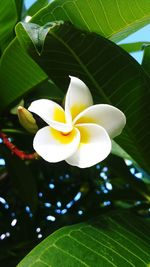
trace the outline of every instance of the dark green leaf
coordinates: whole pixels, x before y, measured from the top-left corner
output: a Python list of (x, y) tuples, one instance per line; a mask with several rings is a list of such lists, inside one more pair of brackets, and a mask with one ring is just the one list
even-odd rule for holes
[(31, 100), (29, 101), (42, 98), (45, 99), (49, 99), (62, 103), (62, 99), (64, 98), (64, 92), (59, 89), (51, 80), (48, 80), (41, 84), (42, 85), (37, 86), (36, 90), (33, 91), (27, 95), (27, 99), (28, 98)]
[(112, 148), (111, 153), (120, 157), (124, 159), (126, 159), (130, 160), (134, 162), (134, 161), (128, 153), (124, 150), (113, 140), (112, 141)]
[(55, 0), (47, 6), (41, 10), (33, 17), (32, 22), (43, 25), (50, 21), (59, 20), (69, 21), (79, 28), (92, 32), (95, 32), (112, 40), (117, 41), (125, 38), (125, 37), (146, 25), (149, 24), (150, 18), (150, 5), (149, 0), (143, 0), (145, 1), (138, 0), (134, 1), (128, 0), (113, 0), (109, 1), (103, 0), (99, 1), (95, 0), (87, 1), (89, 0)]
[(1, 92), (0, 99), (1, 103), (0, 107), (0, 111), (4, 110), (7, 107), (19, 98), (32, 89), (38, 84), (47, 79), (47, 75), (42, 70), (24, 51), (21, 47), (18, 41), (15, 38), (11, 44), (5, 51), (3, 55), (1, 60), (0, 73), (0, 78), (1, 76), (0, 83)]
[(22, 13), (25, 7), (24, 6), (24, 0), (18, 0), (20, 1), (16, 0), (15, 1), (16, 6), (18, 17), (18, 21), (20, 21), (22, 17)]
[(129, 212), (119, 211), (121, 212), (112, 212), (91, 221), (71, 226), (65, 227), (57, 231), (48, 237), (26, 256), (22, 262), (17, 267), (44, 267), (48, 266), (55, 267), (63, 266), (68, 267), (82, 266), (93, 267), (100, 267), (104, 266), (107, 267), (111, 266), (118, 267), (130, 267), (132, 266), (145, 267), (149, 266), (150, 258), (150, 242), (148, 225), (150, 227), (150, 220), (147, 221)]
[[(129, 169), (125, 163), (125, 161), (120, 158), (116, 156), (111, 156), (106, 159), (106, 161), (108, 165), (111, 169), (111, 174), (113, 178), (112, 180), (112, 184), (115, 178), (119, 180), (119, 179), (125, 182), (123, 183), (126, 184), (130, 185), (131, 189), (135, 190), (136, 192), (140, 194), (148, 201), (150, 200), (150, 196), (149, 198), (150, 192), (150, 187), (149, 185), (144, 183), (142, 179), (138, 179), (132, 175)], [(140, 170), (141, 172), (143, 171), (141, 170)]]
[(0, 16), (1, 20), (0, 27), (0, 48), (2, 52), (4, 49), (8, 44), (13, 37), (14, 33), (14, 27), (17, 21), (17, 12), (15, 2), (14, 0), (4, 0), (6, 1), (0, 0)]
[[(141, 67), (130, 55), (109, 40), (92, 33), (87, 33), (76, 29), (70, 24), (66, 23), (58, 25), (58, 22), (56, 25), (50, 28), (49, 32), (43, 40), (44, 46), (41, 56), (37, 54), (31, 39), (29, 41), (29, 35), (24, 33), (25, 25), (19, 24), (16, 28), (18, 39), (23, 47), (27, 49), (30, 54), (43, 69), (52, 80), (61, 88), (66, 90), (69, 80), (69, 75), (76, 76), (80, 78), (88, 85), (94, 97), (95, 103), (107, 103), (118, 107), (124, 112), (127, 118), (127, 125), (122, 135), (116, 139), (117, 143), (138, 163), (145, 169), (150, 170), (149, 164), (150, 152), (150, 143), (145, 141), (150, 135), (150, 128), (147, 122), (150, 117), (150, 104), (149, 106), (150, 91), (149, 86), (150, 80)], [(41, 40), (39, 40), (39, 44), (41, 45)], [(26, 30), (28, 30), (29, 24)], [(37, 47), (38, 43), (35, 44)]]

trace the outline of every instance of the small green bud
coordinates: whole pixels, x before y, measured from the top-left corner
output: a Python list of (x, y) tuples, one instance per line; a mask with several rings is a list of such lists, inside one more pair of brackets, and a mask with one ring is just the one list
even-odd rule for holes
[(28, 110), (21, 106), (19, 106), (18, 109), (18, 117), (21, 125), (29, 132), (34, 134), (35, 133), (38, 131), (38, 127), (36, 123), (36, 121), (33, 116), (31, 112), (28, 111)]

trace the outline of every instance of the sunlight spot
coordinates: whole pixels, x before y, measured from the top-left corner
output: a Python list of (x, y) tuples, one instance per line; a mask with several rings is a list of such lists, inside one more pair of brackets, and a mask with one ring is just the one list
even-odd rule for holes
[(17, 221), (17, 219), (13, 219), (11, 223), (11, 226), (14, 227), (16, 225)]
[(98, 170), (100, 169), (100, 165), (98, 163), (96, 166), (97, 171)]
[(67, 209), (63, 209), (61, 212), (61, 214), (63, 214), (67, 213)]
[(83, 213), (82, 209), (81, 211), (80, 209), (78, 212), (79, 215), (82, 215)]
[(74, 198), (74, 201), (78, 201), (81, 197), (81, 192), (78, 192)]
[(8, 232), (7, 231), (5, 235), (7, 236), (5, 237), (10, 237), (10, 233)]
[(109, 179), (108, 178), (106, 174), (104, 173), (106, 172), (101, 172), (100, 175), (100, 177), (104, 179), (105, 180)]
[(70, 175), (69, 174), (65, 174), (65, 178), (68, 179), (70, 178)]
[(132, 165), (132, 161), (127, 159), (125, 159), (125, 162), (127, 166), (131, 166)]
[(106, 185), (105, 183), (107, 189), (109, 190), (113, 190), (111, 189), (113, 188), (111, 183), (107, 182), (106, 181)]
[(70, 201), (67, 205), (66, 203), (66, 208), (70, 208), (74, 203), (73, 199), (72, 201)]
[(50, 221), (54, 222), (56, 219), (54, 216), (50, 215), (49, 215), (45, 218), (49, 221)]
[(4, 209), (9, 209), (9, 205), (7, 204), (6, 203), (4, 207), (6, 208)]
[(108, 206), (112, 203), (109, 201), (104, 201), (103, 204), (104, 206)]
[(30, 207), (28, 206), (26, 206), (25, 209), (27, 213), (30, 213)]
[(45, 204), (44, 202), (44, 206), (48, 208), (52, 206), (51, 203), (46, 202)]
[(57, 214), (61, 214), (61, 210), (60, 209), (56, 209), (55, 211)]
[(0, 201), (2, 204), (6, 204), (6, 200), (4, 198), (0, 197)]
[(137, 178), (142, 179), (142, 175), (143, 177), (142, 173), (136, 173), (135, 176)]
[(1, 240), (5, 239), (6, 235), (4, 234), (3, 233), (0, 237)]
[(131, 174), (135, 174), (135, 168), (131, 168), (130, 170)]
[(59, 207), (59, 209), (62, 205), (60, 201), (57, 202), (57, 207)]
[(5, 164), (6, 164), (4, 159), (1, 158), (0, 160), (0, 164), (1, 166), (5, 166)]
[(108, 170), (108, 167), (103, 167), (102, 171), (105, 172), (109, 171)]
[(50, 189), (54, 189), (55, 187), (55, 185), (51, 183), (48, 184), (50, 185), (48, 185)]

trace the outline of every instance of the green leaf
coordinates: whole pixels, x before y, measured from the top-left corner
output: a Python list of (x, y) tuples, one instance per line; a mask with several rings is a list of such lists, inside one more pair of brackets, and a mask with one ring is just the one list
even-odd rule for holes
[(48, 266), (55, 267), (61, 266), (70, 267), (80, 266), (95, 267), (103, 267), (101, 266), (109, 267), (129, 267), (133, 266), (145, 267), (149, 266), (150, 258), (149, 249), (150, 251), (150, 243), (148, 226), (150, 226), (150, 221), (139, 217), (130, 212), (121, 211), (119, 212), (112, 212), (87, 222), (62, 228), (51, 235), (42, 242), (25, 257), (18, 265), (18, 267), (44, 267)]
[(95, 0), (87, 1), (89, 0), (62, 0), (55, 0), (47, 6), (41, 10), (33, 17), (32, 22), (43, 25), (50, 21), (58, 20), (69, 21), (79, 28), (92, 32), (95, 32), (110, 39), (114, 41), (118, 41), (125, 38), (130, 34), (136, 31), (145, 25), (149, 24), (150, 16), (150, 7), (149, 0), (143, 0), (145, 1), (138, 0), (134, 1), (128, 0), (113, 0), (109, 1), (103, 0), (99, 1)]
[[(146, 178), (145, 176), (143, 180), (138, 179), (132, 175), (130, 171), (128, 166), (124, 163), (126, 162), (120, 158), (115, 156), (111, 156), (106, 159), (106, 165), (107, 163), (110, 169), (111, 167), (111, 174), (113, 178), (112, 181), (112, 185), (115, 179), (119, 180), (120, 178), (123, 182), (124, 180), (124, 184), (128, 184), (131, 188), (133, 190), (134, 190), (142, 196), (149, 202), (150, 200), (150, 187), (148, 183), (148, 176), (147, 179), (147, 184), (144, 183), (144, 180), (146, 180)], [(142, 172), (142, 170), (139, 171)]]
[(48, 80), (36, 87), (36, 90), (32, 91), (30, 92), (32, 93), (28, 93), (27, 97), (29, 100), (28, 102), (32, 100), (43, 98), (44, 99), (50, 99), (56, 101), (60, 103), (62, 103), (62, 99), (64, 98), (64, 92), (59, 88), (50, 80)]
[(27, 15), (32, 16), (42, 8), (46, 6), (49, 2), (49, 0), (38, 0), (32, 5), (31, 6), (27, 11)]
[(15, 2), (14, 0), (4, 0), (6, 1), (0, 0), (0, 16), (1, 20), (0, 27), (0, 50), (3, 51), (4, 49), (8, 44), (13, 37), (14, 35), (14, 27), (17, 21), (17, 12)]
[(124, 150), (113, 140), (112, 141), (112, 148), (111, 153), (124, 159), (126, 159), (130, 160), (134, 162), (134, 161), (128, 153)]
[(0, 80), (0, 84), (1, 92), (0, 99), (1, 103), (0, 107), (0, 111), (2, 111), (11, 104), (14, 104), (14, 101), (16, 101), (26, 93), (30, 91), (32, 89), (38, 84), (42, 82), (47, 79), (47, 75), (42, 70), (25, 52), (21, 47), (19, 43), (15, 38), (5, 51), (1, 59), (0, 74), (1, 79)]
[(34, 33), (31, 40), (28, 34), (29, 23), (27, 29), (25, 24), (18, 24), (16, 28), (17, 37), (23, 47), (27, 49), (30, 54), (43, 69), (52, 80), (61, 88), (66, 91), (69, 81), (69, 75), (78, 77), (86, 83), (90, 89), (94, 97), (95, 103), (106, 103), (114, 105), (123, 111), (127, 118), (127, 124), (123, 133), (114, 140), (140, 165), (147, 170), (150, 170), (149, 162), (150, 154), (150, 144), (148, 141), (145, 145), (145, 140), (150, 134), (150, 128), (147, 122), (148, 122), (150, 115), (150, 107), (149, 103), (150, 95), (149, 85), (150, 81), (140, 65), (126, 52), (110, 41), (93, 33), (89, 33), (83, 32), (77, 29), (72, 25), (67, 23), (62, 24), (54, 23), (49, 29), (49, 33), (43, 37), (44, 48), (40, 57), (34, 46), (42, 45), (40, 39), (38, 43), (36, 38), (34, 39)]
[(140, 51), (144, 50), (145, 47), (150, 44), (150, 42), (144, 41), (146, 42), (142, 41), (144, 42), (138, 42), (130, 43), (120, 44), (118, 45), (129, 53), (137, 52)]

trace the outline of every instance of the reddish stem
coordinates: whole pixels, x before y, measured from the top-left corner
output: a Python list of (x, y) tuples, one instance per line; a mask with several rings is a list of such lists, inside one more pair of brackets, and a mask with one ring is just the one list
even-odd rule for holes
[(31, 153), (26, 153), (23, 151), (22, 151), (15, 146), (10, 140), (9, 142), (9, 139), (6, 134), (0, 131), (0, 137), (5, 145), (10, 151), (21, 159), (24, 160), (34, 160), (38, 158), (38, 154), (36, 152), (29, 154)]

